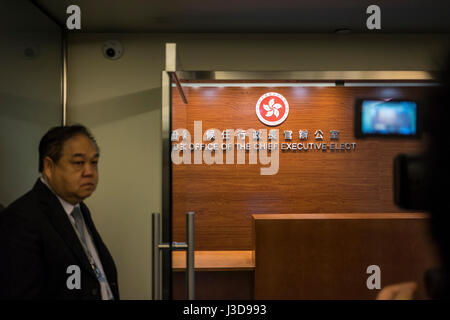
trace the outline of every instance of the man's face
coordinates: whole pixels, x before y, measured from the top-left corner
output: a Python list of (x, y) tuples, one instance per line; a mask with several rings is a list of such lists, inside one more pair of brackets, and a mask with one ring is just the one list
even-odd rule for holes
[(96, 188), (98, 181), (98, 171), (97, 167), (99, 156), (98, 151), (95, 146), (87, 136), (83, 135), (78, 135), (69, 139), (64, 143), (61, 157), (56, 164), (48, 156), (44, 161), (44, 173), (52, 189), (62, 198), (71, 204), (75, 204), (90, 196)]

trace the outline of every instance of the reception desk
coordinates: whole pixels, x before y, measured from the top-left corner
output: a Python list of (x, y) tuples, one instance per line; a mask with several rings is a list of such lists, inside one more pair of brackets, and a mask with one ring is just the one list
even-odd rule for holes
[(407, 281), (415, 281), (419, 283), (418, 298), (425, 298), (425, 291), (423, 283), (423, 274), (429, 268), (439, 265), (436, 252), (429, 234), (428, 215), (419, 213), (401, 213), (395, 214), (383, 213), (337, 214), (253, 214), (253, 245), (255, 253), (255, 280), (254, 295), (255, 299), (375, 299), (380, 290), (367, 288), (367, 279), (372, 275), (367, 273), (367, 267), (375, 265), (380, 268), (381, 287), (391, 284)]
[[(195, 251), (195, 271), (196, 299), (203, 300), (248, 300), (254, 298), (254, 251)], [(180, 300), (186, 299), (186, 253), (181, 251), (174, 251), (172, 255), (173, 285), (173, 299)]]

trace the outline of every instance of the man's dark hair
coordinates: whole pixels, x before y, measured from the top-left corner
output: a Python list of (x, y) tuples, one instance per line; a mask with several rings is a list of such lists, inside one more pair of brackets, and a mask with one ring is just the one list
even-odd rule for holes
[(90, 139), (95, 146), (97, 150), (99, 150), (98, 146), (94, 138), (90, 132), (85, 126), (77, 124), (78, 125), (64, 126), (60, 126), (51, 128), (42, 138), (39, 145), (39, 172), (43, 172), (43, 166), (45, 157), (50, 157), (56, 164), (62, 156), (62, 150), (65, 142), (71, 138), (80, 135), (84, 135)]

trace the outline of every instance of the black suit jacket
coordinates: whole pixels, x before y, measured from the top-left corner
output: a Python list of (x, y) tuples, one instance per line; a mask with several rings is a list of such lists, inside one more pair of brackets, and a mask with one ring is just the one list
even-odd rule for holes
[[(67, 214), (56, 196), (38, 179), (32, 190), (14, 202), (0, 213), (0, 298), (11, 299), (101, 299), (100, 285), (91, 267)], [(108, 281), (115, 299), (119, 299), (116, 268), (112, 257), (97, 231), (91, 218), (90, 212), (85, 204), (81, 202), (80, 206), (86, 224), (91, 234)], [(67, 268), (72, 265), (79, 266), (81, 273), (81, 289), (68, 289), (67, 280), (74, 273), (68, 272)]]

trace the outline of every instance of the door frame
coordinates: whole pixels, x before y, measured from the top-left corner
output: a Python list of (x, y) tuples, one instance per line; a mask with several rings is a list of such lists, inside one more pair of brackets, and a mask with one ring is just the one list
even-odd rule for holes
[[(363, 85), (367, 86), (382, 85), (389, 86), (389, 82), (395, 81), (397, 86), (402, 81), (401, 85), (408, 86), (419, 86), (437, 85), (437, 73), (430, 71), (401, 71), (397, 70), (371, 71), (185, 71), (181, 70), (176, 43), (166, 43), (165, 68), (162, 72), (162, 110), (161, 117), (162, 139), (162, 224), (161, 232), (162, 242), (172, 244), (172, 172), (171, 149), (172, 115), (172, 88), (176, 85), (183, 97), (182, 88), (182, 83), (211, 82), (266, 82), (271, 81), (299, 83), (308, 82), (312, 84), (316, 82), (327, 82), (339, 86)], [(160, 269), (161, 275), (162, 300), (172, 300), (172, 250), (163, 250)]]

